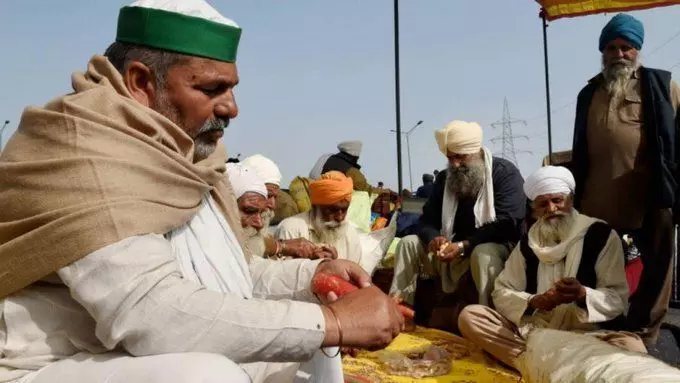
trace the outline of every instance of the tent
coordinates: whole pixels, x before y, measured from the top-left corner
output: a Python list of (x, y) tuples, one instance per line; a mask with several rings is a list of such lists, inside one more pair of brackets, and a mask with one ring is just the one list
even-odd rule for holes
[(548, 134), (548, 158), (552, 159), (553, 155), (552, 146), (551, 108), (550, 103), (549, 70), (547, 36), (547, 31), (548, 21), (553, 21), (561, 18), (576, 17), (600, 13), (615, 12), (623, 12), (653, 8), (680, 4), (680, 0), (535, 0), (541, 7), (539, 15), (543, 23), (544, 56), (545, 66), (545, 79), (547, 112)]

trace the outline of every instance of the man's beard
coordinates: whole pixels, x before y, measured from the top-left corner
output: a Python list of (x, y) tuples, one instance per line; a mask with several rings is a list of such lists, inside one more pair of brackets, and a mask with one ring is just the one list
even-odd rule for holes
[(554, 215), (549, 218), (541, 218), (534, 224), (535, 228), (534, 228), (538, 245), (542, 247), (551, 247), (559, 244), (568, 238), (574, 221), (574, 216), (573, 212), (567, 213), (561, 212), (556, 215)]
[(477, 197), (484, 183), (485, 173), (485, 165), (482, 161), (468, 164), (460, 165), (457, 169), (449, 165), (446, 180), (446, 189), (455, 193), (457, 197), (461, 198), (472, 197)]
[[(217, 146), (212, 134), (217, 131), (223, 131), (228, 127), (229, 119), (214, 118), (206, 121), (193, 138), (194, 142), (194, 155), (193, 162), (196, 163), (209, 157), (215, 150)], [(154, 110), (161, 114), (177, 125), (183, 130), (188, 133), (187, 127), (181, 120), (179, 111), (170, 101), (166, 91), (162, 90), (158, 94), (156, 101)]]
[(265, 252), (265, 244), (264, 240), (266, 232), (265, 230), (258, 230), (252, 227), (244, 227), (244, 232), (246, 239), (246, 247), (250, 250), (251, 254), (259, 256), (263, 256)]
[(268, 209), (261, 214), (261, 215), (263, 226), (262, 231), (265, 233), (269, 233), (269, 228), (270, 230), (271, 223), (275, 216), (275, 211), (271, 209)]
[(611, 98), (619, 99), (624, 93), (631, 78), (633, 73), (637, 70), (639, 64), (637, 59), (632, 61), (621, 58), (613, 61), (609, 63), (605, 63), (604, 56), (602, 59), (602, 71), (605, 81), (604, 85)]
[(343, 241), (347, 234), (348, 226), (348, 221), (346, 220), (340, 223), (335, 221), (324, 222), (321, 213), (317, 207), (313, 207), (312, 214), (312, 226), (318, 236), (319, 242), (332, 246), (338, 250), (338, 254), (340, 254), (340, 249), (344, 248)]

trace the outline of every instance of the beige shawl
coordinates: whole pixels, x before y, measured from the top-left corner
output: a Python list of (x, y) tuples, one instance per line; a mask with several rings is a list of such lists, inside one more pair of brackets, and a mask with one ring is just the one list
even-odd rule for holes
[(116, 69), (102, 56), (95, 56), (90, 61), (86, 73), (77, 73), (72, 76), (73, 93), (50, 102), (43, 108), (28, 107), (23, 113), (19, 128), (0, 156), (0, 299), (99, 249), (131, 236), (153, 233), (164, 234), (186, 223), (197, 211), (205, 194), (210, 192), (242, 245), (243, 235), (233, 192), (224, 174), (226, 153), (221, 145), (209, 159), (193, 164), (193, 140), (176, 125), (161, 115), (132, 99)]

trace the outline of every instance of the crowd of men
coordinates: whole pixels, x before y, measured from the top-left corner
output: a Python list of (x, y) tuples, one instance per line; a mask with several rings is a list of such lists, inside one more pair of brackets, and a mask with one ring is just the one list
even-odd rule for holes
[[(239, 80), (235, 61), (242, 29), (201, 0), (140, 0), (120, 10), (116, 40), (103, 55), (94, 55), (85, 72), (72, 75), (73, 92), (38, 108), (26, 108), (19, 128), (0, 156), (0, 345), (0, 382), (44, 383), (53, 381), (122, 382), (343, 382), (340, 347), (375, 349), (386, 347), (406, 326), (395, 302), (413, 303), (419, 277), (440, 277), (444, 291), (455, 292), (464, 273), (472, 273), (479, 304), (467, 306), (457, 320), (461, 334), (509, 366), (519, 368), (528, 332), (538, 327), (583, 332), (625, 349), (643, 353), (655, 341), (669, 302), (677, 185), (678, 114), (680, 91), (668, 72), (644, 67), (637, 58), (644, 39), (643, 25), (630, 15), (617, 15), (604, 27), (600, 39), (602, 71), (579, 93), (571, 170), (548, 165), (532, 173), (525, 182), (516, 166), (484, 149), (480, 125), (455, 120), (434, 134), (448, 167), (429, 183), (419, 234), (403, 238), (397, 250), (394, 279), (388, 296), (373, 285), (364, 265), (357, 232), (346, 221), (354, 190), (382, 192), (368, 184), (359, 170), (360, 142), (341, 143), (338, 153), (321, 156), (310, 177), (311, 210), (300, 213), (291, 209), (276, 231), (269, 229), (282, 196), (280, 171), (273, 161), (259, 154), (230, 164), (221, 140), (224, 129), (238, 113), (233, 91)], [(642, 254), (644, 269), (639, 289), (629, 297), (621, 235), (629, 234)], [(313, 294), (310, 280), (320, 272), (338, 276), (361, 288), (346, 296)]]

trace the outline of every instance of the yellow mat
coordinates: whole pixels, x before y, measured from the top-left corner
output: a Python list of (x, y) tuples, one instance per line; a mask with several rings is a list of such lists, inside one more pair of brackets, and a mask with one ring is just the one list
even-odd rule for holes
[(518, 373), (504, 367), (487, 356), (481, 350), (462, 338), (447, 332), (422, 327), (418, 327), (415, 332), (403, 333), (398, 336), (387, 349), (397, 351), (406, 351), (418, 349), (429, 344), (443, 347), (454, 353), (458, 353), (462, 350), (467, 350), (469, 355), (452, 361), (452, 368), (449, 374), (442, 376), (419, 379), (388, 375), (379, 361), (375, 352), (362, 351), (355, 359), (346, 355), (343, 359), (343, 367), (346, 383), (443, 383), (462, 382), (517, 383), (522, 381)]

